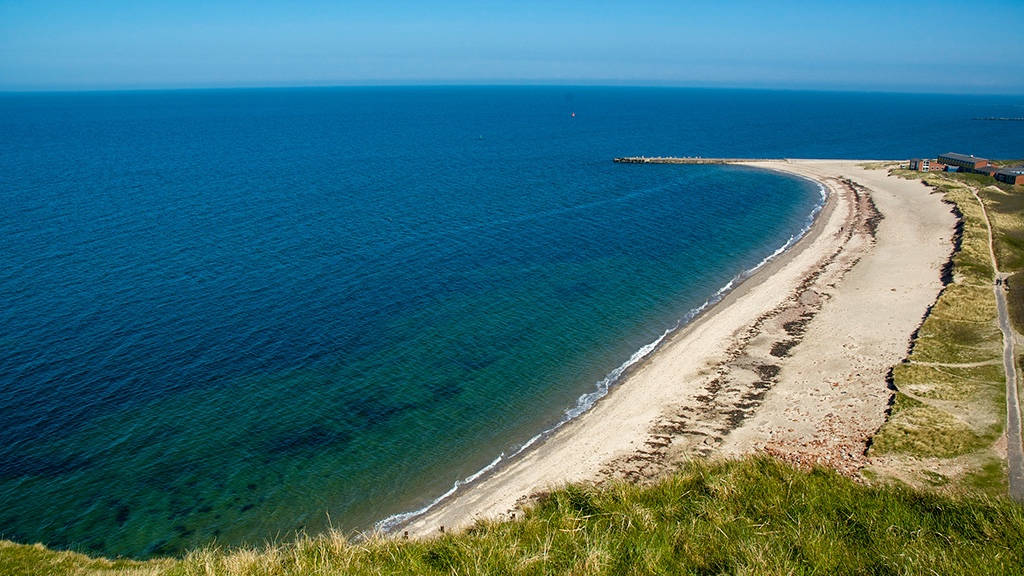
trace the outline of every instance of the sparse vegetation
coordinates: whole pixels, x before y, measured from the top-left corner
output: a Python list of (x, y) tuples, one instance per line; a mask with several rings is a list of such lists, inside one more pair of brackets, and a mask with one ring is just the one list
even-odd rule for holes
[(1024, 333), (1024, 270), (1008, 277), (1006, 281), (1007, 285), (1007, 304), (1010, 317), (1013, 324), (1017, 332)]
[(881, 433), (874, 438), (871, 449), (872, 454), (898, 453), (921, 457), (940, 457), (947, 458), (961, 455), (984, 448), (994, 440), (990, 435), (982, 436), (975, 432), (970, 425), (962, 421), (946, 411), (913, 398), (903, 393), (897, 393), (891, 414)]
[(987, 326), (974, 326), (964, 323), (936, 321), (925, 322), (911, 360), (915, 362), (962, 364), (985, 362), (993, 359), (998, 351), (997, 344), (991, 338), (985, 339), (982, 332), (988, 332)]
[(1007, 465), (1005, 460), (993, 454), (988, 454), (970, 469), (966, 473), (960, 483), (966, 489), (994, 495), (1004, 495), (1007, 489)]
[[(1024, 508), (1005, 500), (964, 494), (949, 496), (890, 485), (867, 487), (822, 468), (802, 472), (770, 458), (751, 458), (738, 461), (689, 463), (672, 476), (652, 486), (616, 484), (601, 488), (574, 486), (553, 492), (517, 521), (480, 523), (466, 533), (445, 535), (432, 540), (410, 541), (376, 538), (353, 544), (337, 533), (308, 538), (259, 550), (201, 549), (182, 559), (125, 564), (119, 573), (181, 575), (248, 574), (271, 575), (448, 574), (922, 574), (1007, 574), (1024, 572)], [(109, 574), (98, 560), (34, 547), (9, 545), (0, 548), (0, 569), (5, 574)], [(941, 473), (928, 475), (937, 486), (946, 483)], [(55, 564), (55, 557), (72, 559)]]
[[(1006, 417), (1005, 382), (1001, 358), (1002, 344), (992, 286), (995, 276), (988, 245), (988, 231), (983, 213), (973, 192), (978, 191), (993, 227), (994, 250), (1001, 271), (1024, 268), (1024, 188), (1017, 186), (992, 185), (993, 178), (974, 174), (926, 173), (895, 170), (894, 175), (921, 180), (943, 193), (945, 201), (952, 203), (963, 221), (958, 251), (953, 256), (952, 282), (944, 290), (919, 330), (907, 360), (893, 369), (893, 382), (898, 391), (889, 419), (872, 441), (871, 454), (934, 459), (956, 472), (955, 477), (940, 474), (944, 480), (922, 476), (924, 485), (939, 487), (952, 483), (962, 488), (1004, 493), (1006, 488), (1006, 465), (993, 446), (1003, 432)], [(1024, 287), (1024, 273), (1019, 272), (1009, 280), (1011, 307), (1015, 314), (1023, 307), (1024, 289), (1014, 292), (1014, 278)], [(1024, 319), (1018, 319), (1017, 326), (1024, 326)]]
[(896, 162), (864, 162), (857, 165), (867, 170), (883, 170), (897, 169), (900, 167), (900, 163)]
[(1000, 269), (1004, 271), (1024, 270), (1024, 186), (1005, 186), (1001, 187), (989, 186), (979, 192), (988, 210), (988, 214), (994, 228), (994, 245), (996, 256)]
[(894, 370), (894, 379), (902, 383), (902, 389), (908, 394), (917, 397), (949, 401), (963, 401), (987, 392), (993, 395), (1001, 394), (1003, 379), (1002, 366), (997, 363), (968, 366), (932, 365), (917, 363), (905, 363), (897, 366)]
[[(944, 198), (948, 201), (954, 203), (961, 214), (963, 222), (963, 234), (960, 248), (954, 258), (956, 280), (958, 284), (990, 286), (993, 280), (994, 274), (989, 254), (987, 229), (982, 211), (970, 190), (955, 184), (944, 184), (939, 188), (944, 188), (946, 192)], [(939, 177), (931, 175), (930, 180), (934, 181)]]

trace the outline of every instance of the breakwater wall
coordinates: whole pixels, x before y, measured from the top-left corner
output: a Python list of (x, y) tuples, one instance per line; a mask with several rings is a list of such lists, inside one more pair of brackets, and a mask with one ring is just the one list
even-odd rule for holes
[(617, 163), (642, 164), (724, 164), (750, 162), (760, 162), (783, 161), (779, 159), (739, 158), (716, 158), (694, 157), (656, 157), (635, 156), (631, 157), (617, 157), (612, 160)]

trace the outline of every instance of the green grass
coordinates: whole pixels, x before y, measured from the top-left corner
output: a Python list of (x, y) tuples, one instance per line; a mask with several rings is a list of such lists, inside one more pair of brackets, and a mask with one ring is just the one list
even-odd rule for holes
[(177, 566), (178, 562), (171, 559), (161, 559), (144, 562), (118, 559), (92, 558), (78, 553), (52, 550), (40, 544), (30, 545), (21, 545), (6, 541), (0, 541), (0, 574), (13, 576), (18, 575), (46, 576), (53, 575), (102, 575), (135, 576), (162, 574)]
[(979, 193), (987, 206), (990, 219), (995, 229), (994, 240), (994, 248), (1000, 269), (1004, 271), (1018, 271), (1024, 269), (1024, 186), (1005, 187), (1001, 189), (989, 186)]
[(944, 172), (943, 176), (951, 180), (979, 188), (995, 184), (998, 182), (991, 176), (979, 174), (955, 172)]
[(866, 162), (858, 164), (858, 166), (866, 170), (899, 170), (900, 162)]
[(1007, 281), (1007, 300), (1012, 324), (1018, 332), (1024, 333), (1024, 186), (1005, 187), (1000, 191), (989, 189), (982, 191), (982, 197), (990, 208), (989, 212), (995, 227), (995, 251), (1001, 270), (1005, 272), (1014, 272)]
[[(924, 181), (944, 192), (944, 200), (955, 204), (961, 215), (963, 229), (960, 246), (953, 258), (955, 267), (954, 276), (957, 284), (964, 285), (991, 286), (994, 276), (988, 243), (988, 229), (983, 212), (970, 188), (947, 180), (945, 176), (930, 175)], [(998, 235), (1001, 231), (997, 228), (994, 233)]]
[(921, 327), (910, 360), (918, 362), (956, 363), (974, 363), (990, 361), (999, 358), (1001, 341), (995, 339), (1001, 335), (998, 328), (991, 324), (960, 322), (928, 318)]
[(1008, 312), (1012, 323), (1017, 332), (1024, 334), (1024, 271), (1020, 271), (1010, 276), (1007, 280), (1007, 300)]
[[(1024, 574), (1024, 508), (1003, 499), (977, 495), (929, 493), (897, 485), (863, 486), (824, 469), (802, 472), (772, 459), (763, 457), (724, 462), (691, 462), (666, 480), (650, 486), (615, 484), (601, 488), (575, 486), (555, 491), (516, 522), (481, 522), (467, 532), (424, 541), (374, 539), (353, 543), (334, 533), (258, 550), (203, 549), (182, 559), (127, 565), (120, 569), (150, 574), (196, 575), (485, 574), (943, 574)], [(0, 567), (4, 574), (105, 574), (96, 561), (72, 554), (78, 560), (57, 565), (47, 562), (63, 553), (25, 546), (0, 547)]]
[(910, 363), (896, 365), (893, 372), (894, 380), (900, 382), (900, 388), (918, 397), (949, 401), (957, 401), (968, 400), (983, 394), (990, 393), (994, 387), (997, 393), (1004, 385), (1005, 381), (1002, 366), (998, 364), (965, 367), (949, 366), (935, 366)]
[(981, 323), (991, 322), (996, 319), (997, 313), (994, 293), (990, 282), (984, 286), (974, 286), (959, 284), (953, 284), (946, 287), (941, 297), (934, 306), (929, 316), (946, 320)]
[(963, 231), (960, 247), (954, 257), (954, 278), (958, 284), (989, 285), (994, 276), (988, 245), (988, 232), (982, 211), (970, 189), (960, 184), (946, 180), (944, 175), (931, 174), (922, 180), (943, 192), (945, 200), (955, 204), (960, 212), (963, 223)]
[(983, 435), (978, 433), (969, 425), (944, 410), (920, 401), (902, 393), (897, 393), (890, 416), (873, 439), (869, 454), (873, 456), (892, 454), (903, 454), (922, 457), (950, 458), (984, 448), (994, 440), (991, 433)]
[(969, 471), (961, 482), (963, 486), (972, 490), (993, 495), (1005, 495), (1008, 489), (1007, 470), (1007, 464), (1003, 459), (989, 455), (982, 463)]
[[(907, 361), (895, 367), (892, 374), (898, 392), (889, 418), (872, 440), (871, 455), (898, 455), (914, 458), (957, 459), (966, 471), (957, 478), (920, 476), (924, 485), (938, 486), (953, 483), (959, 486), (1005, 490), (1005, 471), (992, 449), (993, 442), (1002, 434), (1005, 418), (1005, 379), (1001, 365), (1002, 335), (996, 323), (995, 297), (992, 288), (994, 274), (988, 244), (988, 231), (983, 212), (970, 188), (988, 184), (979, 175), (923, 174), (896, 171), (898, 176), (919, 178), (942, 193), (945, 200), (954, 204), (961, 215), (963, 228), (959, 249), (953, 256), (953, 283), (945, 288), (920, 328)], [(1016, 225), (1016, 197), (1008, 199), (1004, 190), (989, 187), (983, 197), (997, 236)]]
[(994, 250), (1001, 271), (1017, 272), (1008, 281), (1011, 318), (1019, 332), (1024, 326), (1024, 251), (1024, 187), (996, 185), (990, 179), (976, 175), (892, 171), (895, 176), (922, 180), (943, 194), (945, 200), (955, 204), (962, 217), (963, 232), (959, 249), (953, 257), (953, 284), (946, 287), (920, 329), (907, 361), (895, 367), (891, 376), (898, 392), (890, 417), (872, 440), (871, 454), (886, 455), (911, 468), (921, 458), (930, 458), (939, 471), (926, 470), (903, 476), (925, 488), (970, 490), (993, 494), (1007, 493), (1006, 459), (994, 449), (994, 442), (1002, 433), (1006, 419), (1005, 382), (1001, 361), (1002, 336), (996, 324), (995, 300), (991, 289), (994, 275), (988, 244), (988, 232), (983, 213), (971, 190), (976, 190), (984, 203), (993, 228)]
[[(956, 172), (929, 172), (925, 173), (904, 169), (895, 168), (891, 170), (891, 174), (906, 179), (933, 179), (942, 184), (955, 183), (977, 188), (994, 187), (1007, 192), (1021, 191), (1022, 186), (1011, 185), (997, 181), (994, 177), (980, 174)], [(900, 166), (897, 164), (889, 164), (877, 163), (873, 165), (861, 165), (868, 169), (875, 169)], [(998, 161), (999, 166), (1011, 166), (1018, 165), (1023, 161)]]
[(995, 247), (997, 259), (1002, 270), (1019, 270), (1024, 269), (1024, 230), (1010, 230), (1001, 232), (995, 236)]
[(911, 362), (969, 363), (984, 362), (998, 359), (1001, 352), (1001, 334), (995, 322), (997, 316), (994, 293), (990, 287), (961, 284), (952, 284), (945, 289), (920, 328), (910, 358)]

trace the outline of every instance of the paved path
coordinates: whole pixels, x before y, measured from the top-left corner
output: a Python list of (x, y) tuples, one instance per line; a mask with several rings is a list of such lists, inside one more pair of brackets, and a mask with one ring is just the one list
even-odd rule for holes
[(972, 189), (972, 193), (981, 207), (987, 225), (990, 256), (995, 274), (994, 290), (996, 299), (999, 324), (1002, 332), (1004, 345), (1003, 360), (1006, 382), (1008, 458), (1009, 496), (1019, 502), (1024, 502), (1024, 445), (1022, 441), (1020, 401), (1018, 393), (1019, 380), (1015, 362), (1014, 337), (1009, 321), (1005, 297), (1005, 280), (1009, 275), (999, 271), (995, 255), (992, 228), (985, 206), (976, 190)]

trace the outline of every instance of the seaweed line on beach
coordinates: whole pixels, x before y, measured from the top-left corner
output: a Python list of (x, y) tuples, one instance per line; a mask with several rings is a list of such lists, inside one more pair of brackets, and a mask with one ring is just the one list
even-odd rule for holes
[[(643, 482), (659, 478), (686, 458), (711, 456), (727, 435), (754, 414), (777, 381), (782, 364), (792, 349), (800, 343), (810, 322), (831, 297), (839, 282), (874, 244), (877, 228), (882, 218), (867, 188), (846, 179), (833, 181), (833, 190), (847, 197), (849, 209), (837, 248), (808, 271), (800, 284), (782, 304), (757, 318), (750, 326), (735, 334), (723, 360), (710, 367), (710, 374), (702, 381), (694, 403), (683, 405), (659, 419), (651, 429), (642, 449), (612, 462), (601, 471), (603, 478)], [(838, 417), (826, 418), (825, 428), (815, 446), (791, 446), (768, 444), (764, 450), (785, 460), (800, 464), (825, 463), (852, 477), (861, 466), (867, 437), (844, 435)]]

